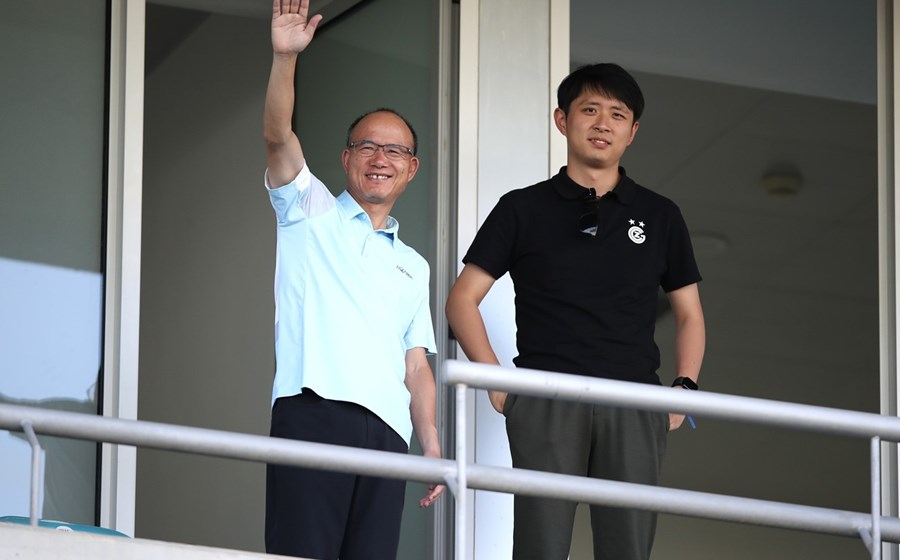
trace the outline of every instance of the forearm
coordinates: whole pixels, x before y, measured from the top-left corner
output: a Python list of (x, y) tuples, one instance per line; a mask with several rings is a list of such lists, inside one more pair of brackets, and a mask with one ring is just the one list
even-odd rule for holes
[(699, 376), (705, 349), (705, 325), (702, 314), (694, 313), (678, 319), (676, 323), (675, 352), (676, 377), (685, 376), (697, 382)]
[(269, 181), (271, 187), (275, 188), (285, 185), (294, 179), (303, 167), (304, 159), (300, 143), (292, 129), (292, 119), (295, 96), (294, 81), (297, 54), (282, 54), (274, 53), (273, 60), (264, 108), (264, 133)]
[(675, 373), (676, 377), (687, 377), (697, 382), (705, 350), (705, 321), (697, 284), (691, 284), (673, 291), (668, 294), (675, 320)]
[[(501, 365), (497, 357), (489, 340), (484, 322), (478, 306), (474, 301), (455, 301), (448, 299), (447, 315), (453, 332), (460, 346), (468, 359), (473, 362), (495, 365)], [(502, 412), (507, 398), (507, 392), (488, 390), (488, 394), (490, 402), (497, 412)]]
[(690, 321), (681, 328), (676, 336), (676, 375), (689, 377), (695, 381), (698, 379), (705, 350), (705, 329), (702, 321)]
[(430, 367), (407, 373), (406, 386), (410, 393), (410, 414), (414, 430), (424, 455), (430, 457), (441, 457), (441, 452), (439, 438), (436, 423), (436, 386)]
[[(410, 415), (420, 446), (425, 457), (438, 458), (442, 457), (436, 422), (436, 390), (434, 376), (426, 357), (424, 348), (415, 348), (407, 352), (405, 385), (410, 393)], [(419, 502), (420, 507), (428, 507), (440, 496), (444, 489), (444, 485), (434, 481), (429, 487), (427, 493)]]
[[(487, 272), (476, 265), (467, 263), (449, 295), (445, 310), (452, 330), (463, 351), (470, 361), (495, 365), (500, 363), (490, 343), (484, 321), (479, 308), (480, 304), (496, 280)], [(498, 391), (489, 391), (489, 397), (492, 405), (498, 412), (502, 412), (508, 394)]]
[(274, 53), (264, 106), (264, 138), (268, 144), (285, 144), (293, 135), (291, 124), (295, 99), (294, 84), (297, 56), (296, 54), (282, 54)]
[(469, 360), (474, 362), (499, 365), (499, 361), (490, 343), (486, 328), (477, 302), (460, 297), (451, 297), (448, 300), (446, 311), (449, 323), (455, 337), (466, 356)]

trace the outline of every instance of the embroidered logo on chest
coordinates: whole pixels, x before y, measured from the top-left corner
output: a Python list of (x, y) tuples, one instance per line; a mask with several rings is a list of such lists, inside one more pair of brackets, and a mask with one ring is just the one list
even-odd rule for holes
[(396, 269), (399, 271), (410, 279), (413, 279), (412, 275), (403, 267), (397, 264)]
[(643, 228), (644, 228), (645, 224), (643, 221), (637, 222), (637, 226), (634, 219), (630, 219), (629, 223), (631, 227), (628, 230), (628, 236), (630, 240), (636, 244), (640, 244), (644, 243), (646, 239), (646, 235)]

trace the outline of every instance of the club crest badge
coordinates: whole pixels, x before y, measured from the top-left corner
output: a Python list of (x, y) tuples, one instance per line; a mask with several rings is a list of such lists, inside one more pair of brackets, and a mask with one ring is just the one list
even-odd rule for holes
[(644, 230), (645, 223), (641, 221), (636, 223), (634, 219), (630, 219), (629, 223), (631, 227), (628, 230), (628, 236), (630, 240), (636, 244), (641, 244), (645, 242), (646, 238)]

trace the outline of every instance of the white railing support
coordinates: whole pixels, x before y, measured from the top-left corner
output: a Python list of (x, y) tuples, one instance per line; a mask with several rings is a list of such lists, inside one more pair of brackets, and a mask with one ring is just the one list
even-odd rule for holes
[(458, 385), (455, 392), (456, 402), (456, 431), (455, 438), (456, 442), (457, 486), (455, 508), (456, 513), (455, 520), (455, 560), (465, 560), (467, 547), (466, 539), (467, 492), (468, 486), (466, 466), (467, 460), (466, 448), (467, 444), (466, 432), (466, 386)]
[(29, 516), (30, 526), (38, 526), (38, 511), (40, 507), (39, 498), (40, 490), (42, 486), (41, 482), (40, 473), (41, 448), (31, 421), (27, 419), (22, 419), (20, 424), (25, 435), (31, 447), (32, 454), (31, 465), (30, 507)]
[(882, 539), (881, 532), (881, 439), (876, 436), (871, 438), (870, 451), (870, 474), (871, 480), (870, 484), (871, 492), (871, 523), (863, 534), (863, 538), (864, 542), (869, 548), (872, 560), (881, 560)]

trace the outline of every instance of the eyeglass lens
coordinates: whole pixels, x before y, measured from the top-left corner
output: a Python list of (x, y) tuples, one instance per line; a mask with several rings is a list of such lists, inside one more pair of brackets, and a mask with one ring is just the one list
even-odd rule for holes
[(390, 144), (382, 145), (368, 140), (364, 140), (351, 144), (360, 156), (368, 157), (373, 156), (380, 147), (383, 151), (385, 156), (391, 159), (402, 159), (412, 154), (412, 150), (405, 146), (397, 144)]

